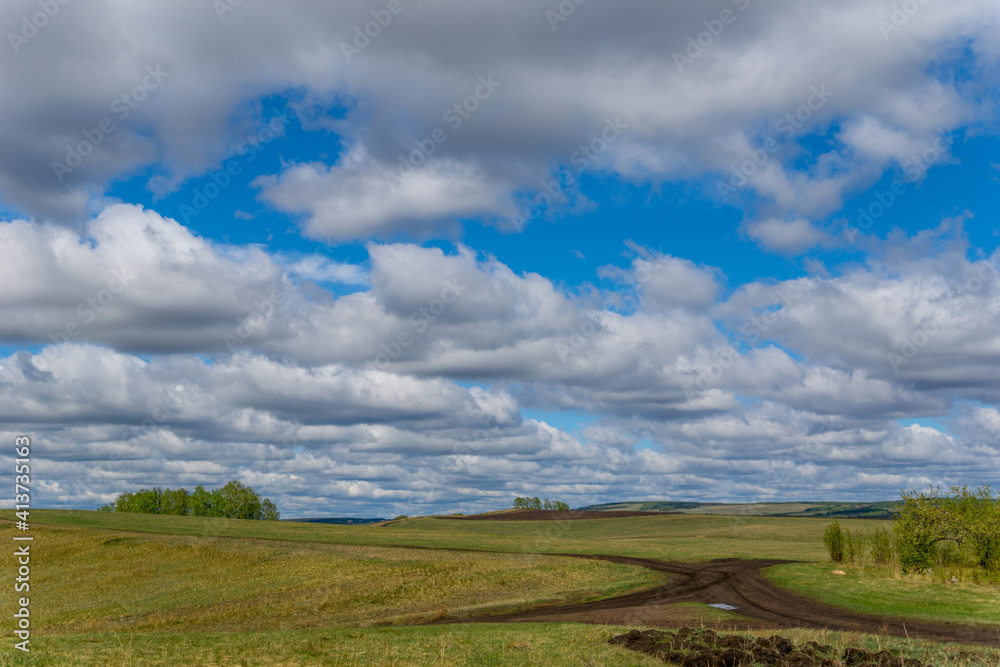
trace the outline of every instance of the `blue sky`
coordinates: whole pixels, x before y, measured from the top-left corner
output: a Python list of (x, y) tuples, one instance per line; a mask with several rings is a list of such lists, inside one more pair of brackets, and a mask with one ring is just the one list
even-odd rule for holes
[[(275, 500), (285, 516), (413, 514), (496, 509), (525, 494), (564, 499), (573, 506), (638, 498), (726, 501), (893, 498), (904, 488), (991, 481), (1000, 463), (998, 217), (1000, 141), (997, 131), (998, 8), (985, 0), (923, 5), (900, 16), (889, 2), (803, 3), (795, 14), (747, 0), (694, 3), (584, 5), (554, 24), (544, 6), (522, 2), (404, 4), (385, 26), (370, 23), (385, 3), (240, 5), (220, 13), (192, 0), (161, 7), (67, 6), (31, 39), (12, 37), (0, 73), (19, 94), (0, 103), (6, 152), (0, 158), (0, 410), (8, 439), (26, 432), (38, 441), (39, 498), (49, 506), (93, 508), (124, 490), (244, 481)], [(35, 5), (13, 1), (0, 10), (0, 24), (19, 27)]]

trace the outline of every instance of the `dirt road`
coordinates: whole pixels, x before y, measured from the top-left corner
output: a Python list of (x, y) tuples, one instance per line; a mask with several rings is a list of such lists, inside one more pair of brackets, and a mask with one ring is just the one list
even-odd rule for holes
[(792, 561), (726, 559), (717, 561), (684, 563), (638, 558), (573, 554), (551, 554), (594, 559), (643, 567), (670, 574), (671, 582), (657, 588), (599, 601), (537, 608), (509, 614), (458, 619), (451, 622), (538, 622), (565, 621), (670, 627), (678, 625), (664, 605), (686, 602), (730, 605), (744, 618), (725, 623), (720, 627), (800, 627), (887, 634), (939, 641), (951, 641), (1000, 647), (1000, 627), (979, 628), (864, 615), (817, 602), (777, 587), (761, 576), (761, 569)]

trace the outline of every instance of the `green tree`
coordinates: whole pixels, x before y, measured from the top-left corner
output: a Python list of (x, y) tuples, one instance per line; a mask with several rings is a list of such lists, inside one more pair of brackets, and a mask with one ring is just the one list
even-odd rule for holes
[(989, 570), (1000, 569), (1000, 498), (994, 500), (990, 486), (986, 485), (974, 491), (970, 491), (967, 486), (955, 486), (950, 489), (954, 495), (945, 504), (945, 514), (943, 521), (949, 524), (950, 532), (954, 534), (958, 543), (965, 545), (970, 556), (982, 567)]
[(117, 496), (113, 504), (115, 511), (122, 512), (132, 511), (129, 508), (133, 494), (128, 492), (124, 492)]
[(187, 515), (190, 513), (189, 502), (189, 493), (185, 488), (180, 488), (175, 490), (167, 489), (162, 493), (161, 500), (162, 513), (168, 515)]
[(942, 494), (939, 488), (932, 488), (926, 492), (902, 492), (903, 503), (893, 527), (893, 531), (903, 571), (928, 568), (937, 560), (942, 543), (952, 545), (946, 551), (989, 570), (1000, 569), (1000, 499), (995, 499), (988, 485), (971, 492), (967, 486), (951, 486), (949, 494)]
[(159, 486), (152, 489), (142, 489), (132, 495), (129, 501), (129, 512), (151, 514), (162, 514), (162, 506), (161, 504), (163, 491)]
[(237, 481), (233, 480), (221, 488), (213, 492), (213, 500), (217, 499), (223, 516), (236, 519), (261, 519), (263, 512), (261, 498), (252, 488), (248, 487)]
[(189, 500), (189, 504), (192, 516), (205, 517), (209, 517), (220, 516), (214, 512), (212, 501), (212, 495), (202, 485), (198, 485), (191, 494)]
[(163, 490), (158, 487), (119, 494), (113, 502), (100, 508), (105, 511), (129, 512), (155, 514), (188, 515), (202, 517), (218, 517), (263, 520), (279, 520), (280, 514), (271, 499), (263, 498), (250, 487), (234, 480), (220, 488), (209, 492), (199, 484), (191, 494), (184, 488)]
[(937, 544), (944, 540), (959, 538), (951, 534), (946, 518), (948, 513), (945, 504), (946, 499), (941, 495), (939, 489), (934, 488), (927, 492), (902, 492), (903, 503), (894, 522), (893, 529), (899, 555), (900, 564), (905, 571), (928, 569), (935, 561)]
[(543, 502), (543, 509), (546, 510), (552, 510), (553, 508), (552, 504), (548, 498), (545, 498)]
[[(270, 499), (265, 498), (261, 500), (262, 510), (262, 514), (260, 518), (263, 520), (276, 521), (280, 519), (280, 513), (274, 504)], [(403, 518), (407, 518), (406, 515), (399, 515)]]
[(536, 497), (532, 497), (530, 503), (531, 501), (530, 509), (537, 510), (542, 510), (542, 504), (540, 498)]

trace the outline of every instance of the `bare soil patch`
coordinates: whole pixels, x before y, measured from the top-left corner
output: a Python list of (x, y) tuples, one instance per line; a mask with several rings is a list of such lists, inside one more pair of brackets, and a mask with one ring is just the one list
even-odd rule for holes
[(659, 659), (686, 667), (732, 667), (746, 665), (756, 665), (774, 667), (931, 667), (916, 659), (895, 655), (887, 651), (874, 652), (854, 647), (847, 647), (842, 654), (831, 647), (812, 641), (797, 645), (789, 639), (780, 636), (752, 639), (737, 635), (721, 635), (706, 628), (695, 629), (684, 627), (675, 632), (652, 630), (643, 631), (636, 630), (611, 638), (608, 643), (647, 654)]

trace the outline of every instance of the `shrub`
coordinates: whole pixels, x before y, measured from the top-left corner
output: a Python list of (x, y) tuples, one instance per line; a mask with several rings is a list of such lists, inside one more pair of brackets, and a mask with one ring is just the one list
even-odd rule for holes
[(862, 561), (864, 557), (865, 545), (865, 537), (861, 534), (856, 535), (849, 530), (843, 529), (844, 543), (844, 558), (851, 563), (858, 563)]
[(872, 562), (878, 565), (884, 565), (892, 563), (894, 559), (894, 551), (891, 534), (888, 529), (880, 527), (876, 529), (868, 538), (869, 544), (869, 554)]
[(845, 553), (845, 535), (836, 519), (834, 522), (828, 526), (824, 534), (823, 541), (826, 546), (832, 561), (837, 562), (843, 562)]
[(989, 570), (1000, 570), (1000, 502), (993, 499), (989, 485), (971, 492), (965, 487), (951, 487), (955, 497), (949, 499), (949, 519), (952, 523), (952, 531), (957, 535), (959, 544), (965, 543), (970, 556), (983, 568)]
[[(942, 495), (939, 488), (933, 488), (926, 492), (903, 492), (903, 504), (894, 527), (897, 546), (904, 571), (929, 568), (935, 561), (960, 562), (968, 560), (987, 570), (1000, 570), (1000, 503), (995, 499), (989, 485), (970, 492), (967, 486), (951, 486), (951, 495)], [(944, 548), (944, 553), (937, 553)]]
[(893, 528), (899, 555), (899, 560), (904, 572), (930, 568), (935, 559), (936, 545), (942, 538), (936, 536), (940, 532), (939, 519), (940, 512), (937, 494), (929, 496), (903, 493), (904, 502), (894, 523)]

